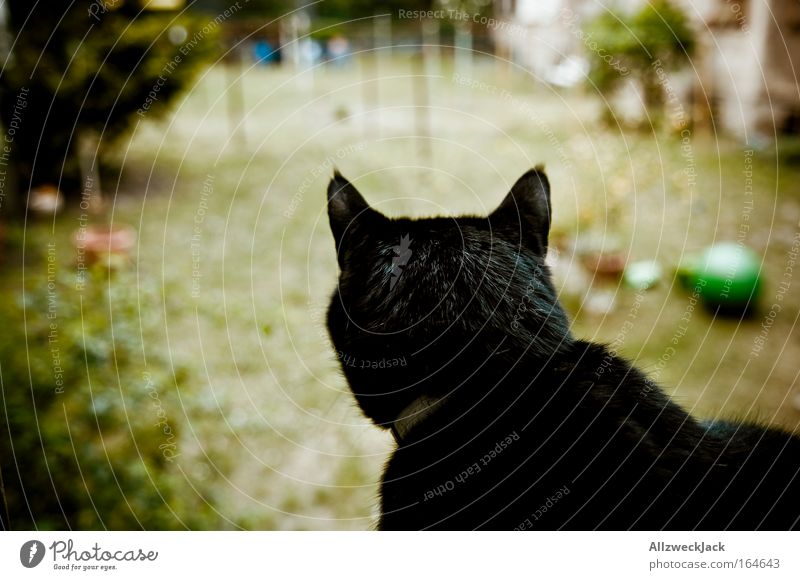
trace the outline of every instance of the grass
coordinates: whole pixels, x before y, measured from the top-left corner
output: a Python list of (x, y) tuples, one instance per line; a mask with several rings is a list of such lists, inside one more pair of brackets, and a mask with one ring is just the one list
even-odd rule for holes
[[(573, 316), (575, 335), (610, 342), (644, 369), (657, 370), (659, 380), (678, 401), (700, 417), (753, 417), (791, 429), (800, 425), (796, 363), (799, 345), (795, 332), (800, 300), (793, 284), (768, 335), (768, 346), (757, 358), (749, 354), (777, 290), (800, 219), (797, 158), (770, 147), (753, 153), (754, 204), (745, 240), (763, 260), (765, 290), (760, 309), (749, 321), (725, 319), (695, 309), (670, 358), (658, 369), (689, 307), (689, 295), (679, 288), (672, 271), (688, 255), (715, 241), (736, 239), (743, 220), (745, 153), (741, 143), (706, 131), (693, 133), (688, 157), (677, 134), (612, 130), (600, 124), (601, 103), (589, 95), (554, 91), (521, 74), (476, 61), (473, 70), (455, 78), (448, 65), (425, 85), (415, 60), (400, 56), (378, 74), (370, 64), (295, 76), (285, 70), (251, 69), (232, 86), (230, 70), (212, 69), (166, 120), (144, 119), (118, 155), (120, 178), (103, 183), (110, 221), (135, 225), (140, 236), (133, 261), (140, 280), (159, 288), (161, 315), (161, 331), (143, 340), (164, 350), (172, 362), (190, 368), (192, 395), (166, 411), (188, 425), (183, 431), (187, 492), (212, 469), (222, 478), (213, 498), (223, 526), (268, 529), (366, 529), (373, 524), (378, 479), (392, 440), (361, 416), (336, 365), (324, 326), (324, 311), (338, 275), (323, 195), (334, 163), (377, 208), (390, 215), (487, 213), (526, 168), (544, 161), (553, 186), (554, 246), (561, 249), (555, 269), (561, 296)], [(634, 307), (636, 294), (618, 283), (593, 279), (573, 257), (572, 247), (584, 245), (621, 252), (630, 260), (657, 259), (669, 274)], [(58, 217), (52, 235), (66, 245), (77, 224), (77, 207)], [(26, 233), (29, 255), (51, 234), (50, 223), (35, 223)], [(598, 292), (613, 295), (615, 307), (607, 314), (592, 313), (585, 302)], [(9, 263), (4, 287), (15, 287), (20, 264)], [(236, 90), (241, 90), (246, 116), (236, 111)], [(685, 170), (696, 168), (696, 184), (693, 188)], [(20, 249), (19, 231), (13, 230), (10, 244)]]

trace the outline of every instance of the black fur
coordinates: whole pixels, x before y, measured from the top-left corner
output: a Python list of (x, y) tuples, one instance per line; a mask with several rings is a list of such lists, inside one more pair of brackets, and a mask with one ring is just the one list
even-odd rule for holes
[(328, 313), (328, 327), (343, 369), (360, 408), (378, 425), (388, 429), (414, 401), (438, 400), (400, 440), (384, 471), (380, 529), (785, 529), (797, 527), (800, 516), (800, 440), (782, 431), (745, 423), (700, 423), (675, 404), (638, 370), (602, 346), (573, 338), (544, 261), (551, 216), (549, 182), (541, 169), (533, 169), (522, 176), (499, 207), (487, 218), (388, 219), (370, 207), (352, 184), (336, 172), (328, 188), (329, 212), (341, 273)]

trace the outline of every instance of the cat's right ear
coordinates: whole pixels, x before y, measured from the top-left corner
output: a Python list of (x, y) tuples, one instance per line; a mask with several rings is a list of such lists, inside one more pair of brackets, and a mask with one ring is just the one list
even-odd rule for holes
[(384, 217), (380, 213), (372, 209), (355, 187), (335, 169), (327, 191), (329, 222), (338, 251), (348, 230), (352, 231), (357, 218), (359, 223), (364, 223), (368, 220), (376, 220)]
[(542, 257), (547, 254), (548, 238), (551, 221), (550, 184), (542, 166), (538, 166), (527, 172), (519, 178), (498, 208), (490, 216), (490, 220), (508, 228), (516, 235), (520, 235), (522, 240)]

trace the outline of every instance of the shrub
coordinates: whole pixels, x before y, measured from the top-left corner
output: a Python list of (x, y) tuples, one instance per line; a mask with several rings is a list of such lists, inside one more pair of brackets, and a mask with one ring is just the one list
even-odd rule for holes
[(663, 110), (665, 94), (658, 77), (658, 68), (664, 71), (676, 70), (688, 61), (694, 52), (696, 44), (694, 34), (683, 12), (673, 6), (669, 0), (653, 0), (631, 15), (627, 15), (606, 11), (585, 26), (585, 36), (595, 43), (600, 50), (589, 51), (590, 68), (589, 79), (598, 90), (608, 95), (617, 90), (627, 75), (620, 74), (620, 70), (627, 70), (641, 85), (645, 103), (651, 113), (658, 114)]
[(67, 5), (13, 0), (8, 2), (9, 28), (14, 42), (12, 54), (0, 77), (0, 116), (7, 128), (14, 121), (20, 129), (14, 133), (12, 158), (22, 185), (58, 184), (67, 193), (81, 191), (81, 177), (77, 154), (80, 137), (90, 131), (100, 136), (101, 154), (115, 146), (140, 117), (136, 113), (145, 107), (147, 116), (156, 116), (167, 110), (173, 99), (190, 86), (197, 74), (217, 52), (218, 25), (208, 18), (166, 13), (143, 12), (137, 2), (114, 3), (114, 9), (102, 10), (102, 1), (77, 0)]

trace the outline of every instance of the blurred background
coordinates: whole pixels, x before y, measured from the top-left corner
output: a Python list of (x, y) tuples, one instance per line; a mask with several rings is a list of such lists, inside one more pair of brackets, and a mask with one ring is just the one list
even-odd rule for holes
[(489, 212), (526, 168), (544, 162), (553, 187), (554, 222), (548, 259), (577, 336), (603, 341), (650, 373), (679, 403), (701, 418), (747, 418), (796, 430), (800, 423), (797, 255), (800, 248), (800, 96), (795, 64), (800, 52), (800, 3), (768, 0), (506, 0), (286, 1), (76, 0), (67, 7), (18, 1), (0, 1), (0, 321), (0, 492), (0, 522), (8, 529), (368, 529), (373, 525), (380, 472), (394, 441), (361, 416), (340, 373), (325, 329), (325, 312), (338, 272), (325, 207), (325, 188), (335, 165), (386, 215), (451, 215)]

